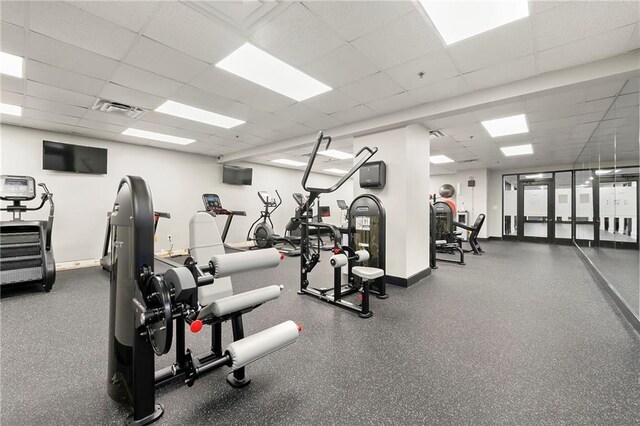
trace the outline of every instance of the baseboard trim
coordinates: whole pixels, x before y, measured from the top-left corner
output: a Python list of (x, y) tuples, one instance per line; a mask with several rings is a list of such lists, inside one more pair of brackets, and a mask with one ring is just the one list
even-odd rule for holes
[[(87, 268), (100, 266), (100, 259), (86, 259), (88, 260), (83, 260), (63, 262), (56, 263), (56, 271), (63, 271), (70, 270)], [(174, 256), (184, 256), (188, 255), (188, 249), (173, 251), (171, 252), (164, 250), (155, 253), (156, 256), (164, 258), (168, 258)]]
[(630, 324), (636, 332), (640, 335), (640, 320), (615, 288), (589, 258), (579, 245), (574, 242), (574, 247), (582, 261), (584, 262), (602, 289), (607, 293), (621, 313)]
[(395, 277), (396, 276), (386, 275), (385, 278), (385, 283), (406, 288), (411, 286), (415, 284), (421, 280), (427, 277), (431, 274), (431, 268), (429, 267), (407, 278)]
[(492, 241), (503, 240), (503, 238), (502, 237), (494, 236), (490, 236), (486, 239)]

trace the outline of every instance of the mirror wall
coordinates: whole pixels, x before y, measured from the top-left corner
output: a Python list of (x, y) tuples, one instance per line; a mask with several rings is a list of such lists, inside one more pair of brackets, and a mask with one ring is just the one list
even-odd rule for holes
[(616, 294), (636, 317), (640, 319), (640, 257), (638, 249), (639, 193), (639, 147), (640, 143), (639, 120), (639, 80), (636, 76), (626, 82), (604, 117), (598, 124), (575, 164), (574, 199), (576, 216), (574, 238), (576, 243), (614, 289)]

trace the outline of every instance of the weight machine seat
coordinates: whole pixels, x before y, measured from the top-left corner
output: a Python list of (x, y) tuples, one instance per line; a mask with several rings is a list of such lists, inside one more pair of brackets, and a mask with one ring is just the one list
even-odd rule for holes
[(371, 280), (379, 278), (384, 276), (384, 270), (378, 268), (358, 266), (352, 267), (352, 273), (357, 276), (363, 279), (367, 280)]
[(198, 315), (198, 319), (203, 319), (211, 316), (220, 317), (249, 308), (254, 307), (271, 300), (277, 299), (281, 293), (281, 287), (276, 285), (269, 286), (230, 296), (216, 300), (201, 309)]

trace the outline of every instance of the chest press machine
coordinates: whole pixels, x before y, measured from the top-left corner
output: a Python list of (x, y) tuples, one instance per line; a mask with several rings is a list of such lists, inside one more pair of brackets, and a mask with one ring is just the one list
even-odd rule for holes
[[(111, 214), (112, 238), (112, 264), (110, 279), (108, 393), (111, 398), (130, 407), (133, 412), (127, 423), (138, 425), (150, 424), (160, 418), (164, 411), (163, 406), (155, 403), (155, 387), (180, 379), (189, 386), (206, 373), (223, 366), (232, 367), (226, 381), (234, 387), (243, 387), (251, 381), (245, 377), (245, 366), (296, 341), (302, 328), (291, 320), (249, 336), (244, 335), (242, 317), (262, 304), (280, 297), (281, 287), (273, 285), (234, 295), (229, 276), (241, 272), (277, 267), (282, 259), (280, 253), (275, 249), (229, 254), (224, 254), (223, 244), (212, 216), (205, 212), (198, 213), (190, 222), (190, 233), (193, 257), (186, 259), (184, 267), (178, 264), (161, 275), (153, 273), (153, 209), (150, 189), (141, 177), (127, 176), (120, 183), (116, 200)], [(185, 330), (187, 323), (192, 332), (198, 332), (206, 325), (212, 325), (211, 352), (196, 357), (185, 346)], [(176, 363), (155, 372), (154, 355), (160, 356), (168, 353), (172, 345), (175, 324)], [(233, 341), (223, 352), (221, 334), (221, 323), (231, 320)], [(207, 230), (210, 235), (200, 235)]]

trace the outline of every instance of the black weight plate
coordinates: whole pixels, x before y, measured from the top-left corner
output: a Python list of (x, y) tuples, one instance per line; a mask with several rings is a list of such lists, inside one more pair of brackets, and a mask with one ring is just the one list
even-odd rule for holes
[(173, 324), (170, 295), (168, 288), (161, 277), (153, 276), (149, 281), (148, 289), (149, 293), (145, 298), (147, 302), (147, 310), (155, 309), (160, 311), (160, 320), (146, 326), (150, 342), (155, 353), (159, 356), (168, 353), (172, 345), (173, 329)]

